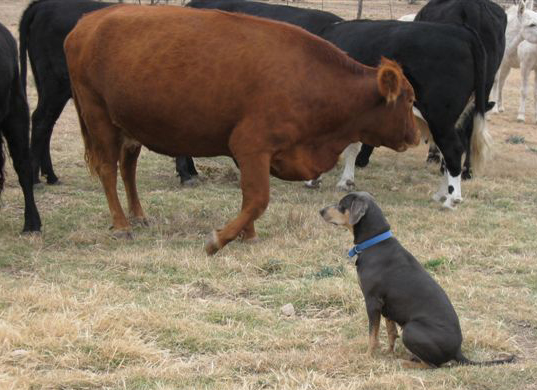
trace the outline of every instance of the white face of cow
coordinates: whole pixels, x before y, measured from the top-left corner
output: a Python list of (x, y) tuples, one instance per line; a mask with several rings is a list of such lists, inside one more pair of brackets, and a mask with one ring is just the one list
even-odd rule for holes
[(532, 11), (527, 9), (522, 16), (521, 25), (521, 34), (523, 39), (533, 43), (537, 44), (537, 12)]

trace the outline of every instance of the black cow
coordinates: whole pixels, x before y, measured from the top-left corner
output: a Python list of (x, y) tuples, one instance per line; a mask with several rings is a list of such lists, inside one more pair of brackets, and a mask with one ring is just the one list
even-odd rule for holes
[[(489, 0), (430, 0), (418, 13), (414, 20), (441, 23), (447, 23), (467, 26), (475, 30), (482, 41), (487, 54), (486, 81), (485, 94), (489, 96), (494, 82), (495, 76), (498, 70), (502, 60), (505, 48), (505, 32), (507, 24), (507, 17), (502, 7)], [(471, 178), (471, 172), (469, 154), (467, 150), (463, 175), (463, 179), (467, 179)], [(436, 148), (432, 147), (429, 153), (428, 161), (435, 161), (439, 160), (438, 151)]]
[(262, 17), (296, 25), (314, 34), (321, 36), (325, 28), (329, 25), (343, 21), (341, 17), (328, 12), (312, 9), (306, 9), (283, 5), (274, 5), (252, 1), (238, 0), (193, 0), (187, 4), (188, 7), (210, 9), (218, 9), (230, 12), (238, 12)]
[(41, 225), (40, 217), (34, 200), (29, 142), (29, 111), (25, 93), (22, 84), (19, 72), (17, 46), (14, 38), (4, 26), (0, 23), (0, 192), (2, 191), (5, 179), (4, 170), (5, 159), (2, 136), (6, 138), (8, 149), (24, 195), (25, 203), (24, 223), (23, 232), (29, 232), (40, 231)]
[[(336, 24), (324, 30), (323, 37), (345, 51), (353, 58), (367, 65), (377, 64), (382, 56), (394, 59), (402, 65), (405, 75), (413, 85), (416, 95), (415, 106), (425, 121), (420, 121), (421, 125), (429, 128), (434, 142), (440, 149), (445, 159), (447, 169), (444, 182), (435, 196), (435, 200), (446, 199), (444, 205), (449, 208), (461, 200), (460, 184), (461, 172), (461, 158), (471, 137), (475, 162), (480, 162), (486, 151), (488, 134), (486, 130), (484, 116), (487, 104), (485, 71), (486, 55), (481, 41), (473, 30), (460, 26), (422, 22), (376, 21), (351, 21)], [(475, 92), (475, 108), (467, 110), (467, 102)]]
[(39, 183), (39, 168), (49, 184), (57, 183), (58, 179), (53, 169), (50, 153), (50, 141), (54, 125), (72, 94), (63, 48), (63, 42), (66, 36), (74, 27), (83, 14), (115, 4), (113, 3), (104, 3), (85, 0), (38, 0), (31, 3), (23, 13), (19, 26), (21, 75), (25, 89), (26, 86), (27, 63), (26, 58), (28, 52), (38, 94), (38, 105), (32, 116), (32, 137), (31, 142), (33, 173), (33, 183)]

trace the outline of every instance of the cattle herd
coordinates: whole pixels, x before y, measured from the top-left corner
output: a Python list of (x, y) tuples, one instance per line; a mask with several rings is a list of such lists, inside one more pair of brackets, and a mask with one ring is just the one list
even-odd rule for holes
[[(416, 14), (396, 20), (344, 20), (329, 12), (243, 0), (193, 0), (185, 7), (124, 5), (86, 0), (35, 0), (24, 10), (19, 27), (19, 56), (14, 37), (0, 24), (0, 131), (4, 137), (25, 197), (24, 232), (40, 232), (41, 223), (33, 195), (33, 185), (45, 177), (48, 184), (59, 183), (49, 154), (52, 129), (69, 99), (73, 98), (79, 118), (87, 164), (103, 185), (113, 221), (113, 235), (130, 238), (132, 228), (121, 206), (116, 190), (118, 165), (125, 186), (130, 222), (147, 223), (136, 189), (136, 166), (141, 147), (176, 158), (176, 168), (183, 183), (192, 183), (197, 174), (192, 157), (231, 156), (241, 172), (242, 206), (239, 215), (223, 228), (209, 233), (204, 250), (211, 255), (236, 238), (256, 240), (254, 221), (261, 216), (269, 203), (269, 175), (288, 180), (308, 180), (307, 185), (318, 185), (321, 174), (333, 168), (342, 152), (346, 166), (337, 187), (348, 191), (354, 186), (354, 166), (366, 166), (375, 147), (385, 146), (400, 152), (418, 144), (421, 137), (431, 143), (430, 158), (439, 150), (443, 175), (434, 199), (450, 209), (462, 201), (461, 180), (468, 179), (485, 164), (491, 146), (485, 116), (487, 111), (502, 111), (501, 91), (510, 67), (521, 67), (524, 82), (518, 119), (523, 121), (528, 74), (537, 67), (537, 14), (532, 11), (533, 0), (521, 1), (506, 11), (490, 0), (431, 0)], [(30, 119), (26, 95), (27, 59), (30, 63), (38, 95), (38, 104)], [(5, 155), (0, 147), (0, 191), (3, 187)]]
[[(78, 111), (90, 169), (101, 179), (111, 211), (115, 234), (128, 236), (131, 230), (115, 194), (118, 161), (127, 192), (131, 216), (146, 221), (136, 192), (135, 167), (141, 144), (154, 151), (176, 157), (176, 168), (183, 183), (192, 183), (197, 173), (192, 157), (223, 155), (232, 156), (242, 173), (243, 206), (239, 217), (218, 232), (211, 233), (205, 250), (212, 254), (240, 234), (255, 239), (254, 223), (268, 204), (268, 173), (291, 180), (309, 180), (306, 185), (318, 185), (321, 173), (333, 168), (338, 154), (344, 149), (345, 169), (336, 187), (349, 191), (354, 185), (354, 165), (366, 166), (374, 148), (383, 145), (400, 151), (416, 143), (415, 127), (431, 145), (429, 159), (441, 154), (443, 178), (433, 198), (449, 209), (462, 201), (461, 180), (468, 179), (486, 160), (491, 145), (484, 113), (502, 110), (501, 91), (510, 68), (521, 66), (525, 83), (534, 65), (537, 40), (537, 15), (532, 9), (534, 0), (522, 1), (506, 11), (490, 0), (431, 0), (415, 15), (404, 16), (401, 21), (345, 20), (329, 12), (242, 0), (192, 0), (186, 7), (150, 9), (86, 0), (35, 0), (28, 6), (20, 19), (20, 61), (17, 61), (14, 41), (7, 30), (2, 29), (2, 103), (0, 114), (2, 128), (25, 198), (25, 232), (40, 231), (41, 224), (31, 189), (44, 176), (49, 185), (59, 182), (49, 153), (52, 130), (67, 101), (73, 96)], [(127, 25), (130, 20), (158, 20), (172, 16), (206, 22), (206, 29), (181, 31), (170, 18), (166, 33), (194, 37), (214, 30), (222, 47), (229, 47), (238, 24), (246, 30), (240, 33), (242, 45), (218, 54), (204, 41), (194, 48), (166, 36), (150, 41), (133, 33), (133, 41), (147, 41), (151, 48), (164, 47), (159, 59), (140, 52), (128, 70), (119, 69), (136, 53), (138, 43), (127, 44), (120, 29), (113, 31), (103, 23), (111, 18)], [(353, 111), (336, 103), (344, 89), (321, 85), (332, 77), (341, 76), (342, 69), (314, 71), (314, 63), (327, 63), (327, 57), (347, 69), (354, 69), (356, 80), (363, 79)], [(319, 52), (299, 46), (284, 50), (284, 43), (276, 41), (277, 33), (261, 34), (260, 20), (245, 15), (251, 15), (278, 22), (267, 23), (268, 28), (322, 47)], [(28, 57), (38, 94), (38, 104), (31, 116), (31, 141), (28, 151), (29, 127), (25, 95)], [(366, 79), (383, 57), (397, 62), (401, 69), (391, 63), (389, 73), (373, 88)], [(254, 52), (242, 36), (250, 37), (252, 47), (263, 43), (263, 55), (275, 55), (264, 62), (246, 55)], [(77, 66), (81, 57), (98, 55), (107, 61), (99, 65), (91, 60), (92, 69)], [(159, 81), (141, 76), (165, 65), (171, 72)], [(84, 37), (76, 39), (86, 19), (96, 17), (98, 22)], [(228, 77), (240, 64), (253, 79)], [(214, 101), (190, 93), (205, 84)], [(171, 106), (149, 108), (148, 93)], [(523, 120), (527, 87), (524, 83), (518, 119)], [(233, 28), (216, 30), (229, 18)], [(215, 64), (211, 69), (203, 65), (204, 75), (197, 71), (203, 62)], [(111, 40), (125, 46), (114, 49), (106, 42)], [(311, 57), (308, 65), (299, 66), (299, 59)], [(286, 80), (285, 69), (299, 76)], [(295, 51), (296, 59), (289, 58), (283, 53)], [(121, 82), (123, 74), (135, 79)], [(73, 53), (68, 64), (65, 50)], [(395, 90), (382, 89), (383, 82)], [(140, 110), (149, 114), (137, 117)], [(349, 56), (340, 60), (342, 51)]]

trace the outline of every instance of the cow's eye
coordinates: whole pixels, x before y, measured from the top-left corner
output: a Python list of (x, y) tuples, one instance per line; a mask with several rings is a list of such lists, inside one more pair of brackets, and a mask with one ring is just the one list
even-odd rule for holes
[(528, 26), (531, 27), (535, 27), (537, 24), (536, 23), (532, 23)]

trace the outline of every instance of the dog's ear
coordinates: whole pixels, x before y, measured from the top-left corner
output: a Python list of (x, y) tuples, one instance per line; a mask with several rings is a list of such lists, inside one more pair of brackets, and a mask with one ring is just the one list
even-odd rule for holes
[(366, 200), (360, 197), (356, 197), (353, 201), (350, 208), (349, 215), (349, 221), (350, 225), (354, 225), (359, 222), (362, 217), (366, 214), (368, 208), (368, 204)]

